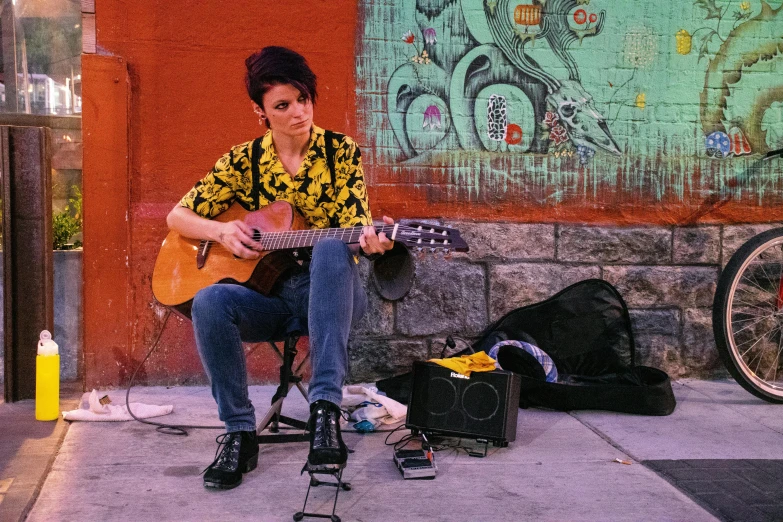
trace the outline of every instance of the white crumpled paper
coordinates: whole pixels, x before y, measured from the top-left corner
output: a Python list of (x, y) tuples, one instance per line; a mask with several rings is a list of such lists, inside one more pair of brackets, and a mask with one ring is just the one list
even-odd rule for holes
[(404, 419), (407, 413), (407, 407), (399, 402), (384, 395), (378, 394), (376, 387), (367, 387), (356, 385), (343, 387), (343, 397), (342, 406), (348, 408), (359, 405), (365, 402), (369, 402), (379, 404), (380, 406), (365, 407), (355, 410), (350, 417), (354, 420), (359, 421), (366, 419), (376, 421), (372, 424), (394, 424)]
[[(126, 405), (113, 405), (109, 404), (103, 405), (100, 402), (97, 391), (93, 389), (89, 397), (89, 409), (79, 409), (63, 412), (63, 419), (73, 421), (124, 421), (133, 420)], [(136, 417), (141, 418), (150, 418), (170, 414), (173, 410), (173, 405), (151, 405), (140, 403), (130, 403), (131, 409)]]

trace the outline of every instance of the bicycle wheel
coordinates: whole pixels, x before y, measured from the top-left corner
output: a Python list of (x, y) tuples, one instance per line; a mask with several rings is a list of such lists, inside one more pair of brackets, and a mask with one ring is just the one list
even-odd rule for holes
[(732, 257), (719, 278), (713, 305), (713, 332), (721, 359), (733, 377), (741, 386), (754, 395), (772, 403), (783, 403), (783, 285), (783, 227), (758, 234), (745, 243)]

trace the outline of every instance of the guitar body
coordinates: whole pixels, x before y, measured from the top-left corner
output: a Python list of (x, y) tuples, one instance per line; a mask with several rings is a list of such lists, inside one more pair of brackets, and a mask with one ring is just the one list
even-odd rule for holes
[[(224, 282), (240, 283), (264, 294), (269, 293), (280, 275), (296, 264), (295, 258), (289, 251), (263, 251), (259, 259), (254, 260), (238, 258), (218, 243), (186, 238), (171, 230), (162, 244), (153, 272), (152, 287), (154, 296), (161, 304), (169, 306), (181, 305), (191, 300), (200, 289), (213, 284)], [(214, 219), (221, 222), (241, 220), (260, 232), (282, 232), (307, 229), (304, 218), (286, 201), (277, 201), (257, 211), (247, 212), (237, 202)], [(199, 262), (200, 251), (205, 251), (203, 262)]]

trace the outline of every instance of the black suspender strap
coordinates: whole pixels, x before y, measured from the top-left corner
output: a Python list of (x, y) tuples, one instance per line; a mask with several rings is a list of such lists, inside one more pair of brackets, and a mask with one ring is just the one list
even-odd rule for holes
[(335, 197), (337, 196), (336, 191), (335, 157), (335, 151), (333, 141), (335, 137), (335, 133), (329, 130), (325, 130), (325, 146), (326, 160), (329, 171), (330, 172), (332, 188), (335, 193)]
[[(335, 154), (336, 152), (334, 148), (333, 142), (336, 136), (334, 132), (326, 129), (324, 134), (325, 140), (325, 150), (327, 166), (330, 174), (331, 183), (335, 200), (337, 197), (336, 180), (335, 163)], [(330, 226), (335, 227), (339, 227), (339, 223), (336, 222), (336, 216), (333, 216)]]
[(262, 137), (258, 137), (253, 141), (252, 146), (251, 171), (252, 183), (251, 198), (254, 209), (260, 209), (260, 172), (259, 168), (260, 154), (260, 149)]

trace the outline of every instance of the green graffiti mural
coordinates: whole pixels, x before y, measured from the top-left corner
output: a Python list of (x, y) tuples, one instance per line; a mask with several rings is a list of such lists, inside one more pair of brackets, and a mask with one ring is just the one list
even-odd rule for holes
[[(487, 0), (433, 1), (419, 0), (414, 7), (418, 32), (408, 31), (403, 34), (402, 41), (412, 46), (416, 54), (393, 72), (388, 82), (387, 114), (398, 143), (409, 158), (433, 148), (453, 129), (461, 149), (547, 153), (553, 146), (559, 153), (576, 150), (583, 162), (599, 149), (615, 154), (620, 152), (604, 118), (595, 107), (592, 98), (580, 82), (579, 67), (569, 49), (573, 43), (601, 33), (606, 11), (588, 13), (577, 0), (550, 0), (528, 4), (512, 3), (508, 0)], [(537, 62), (527, 51), (537, 40), (552, 51), (555, 60), (545, 64)], [(567, 72), (567, 77), (559, 80), (553, 71), (559, 67)]]
[[(400, 173), (403, 164), (407, 176), (399, 182), (418, 184), (437, 182), (440, 189), (427, 192), (432, 200), (470, 200), (479, 197), (521, 197), (534, 204), (553, 205), (574, 198), (596, 205), (644, 198), (678, 201), (690, 194), (722, 190), (755, 157), (783, 145), (783, 19), (781, 1), (693, 0), (373, 0), (363, 4), (363, 30), (357, 46), (357, 92), (366, 140), (372, 145), (364, 161)], [(758, 169), (741, 189), (761, 201), (781, 190), (781, 162), (773, 161)]]
[[(751, 17), (751, 1), (742, 1), (728, 17), (732, 4), (718, 5), (715, 0), (697, 0), (695, 4), (705, 10), (705, 22), (715, 21), (715, 26), (703, 26), (694, 31), (694, 36), (702, 30), (699, 58), (708, 57), (709, 61), (701, 97), (701, 124), (706, 136), (706, 151), (714, 157), (738, 156), (756, 151), (763, 152), (783, 146), (774, 128), (770, 132), (761, 128), (765, 113), (778, 100), (783, 100), (783, 80), (778, 70), (783, 59), (783, 14), (780, 7), (774, 9), (762, 0), (760, 13)], [(722, 36), (720, 28), (727, 18), (734, 19), (728, 34)], [(716, 42), (720, 47), (714, 49)], [(772, 77), (777, 72), (778, 78)]]

